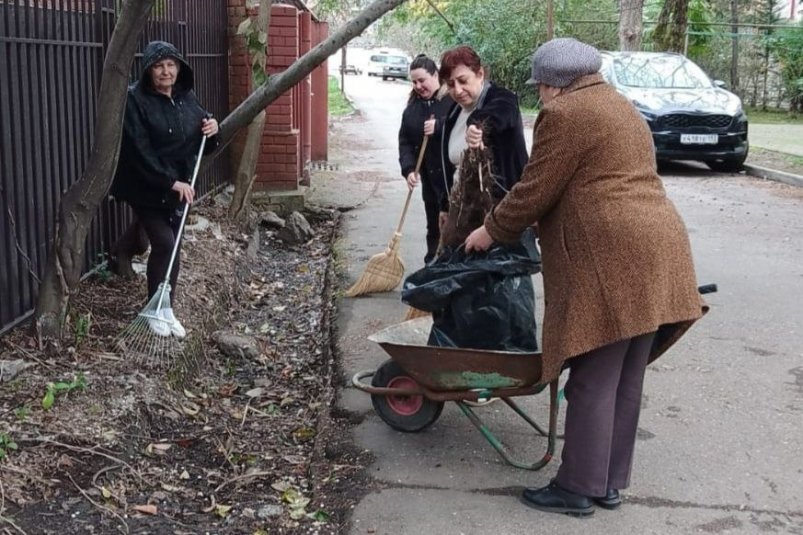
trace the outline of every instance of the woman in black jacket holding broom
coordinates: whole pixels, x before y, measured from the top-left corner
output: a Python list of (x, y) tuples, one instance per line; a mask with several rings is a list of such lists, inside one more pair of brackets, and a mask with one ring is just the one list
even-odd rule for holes
[[(451, 186), (451, 176), (447, 178), (444, 173), (437, 125), (442, 123), (448, 111), (454, 103), (442, 88), (435, 61), (423, 54), (419, 54), (410, 65), (410, 77), (413, 87), (406, 107), (403, 113), (399, 134), (399, 161), (402, 174), (411, 190), (421, 182), (422, 196), (425, 207), (427, 230), (426, 238), (427, 250), (424, 260), (427, 264), (435, 257), (440, 237), (438, 216), (441, 198), (446, 195)], [(427, 145), (419, 175), (414, 173), (419, 153), (423, 140), (426, 135), (432, 136)]]
[[(115, 245), (115, 251), (124, 252), (134, 249), (138, 233), (137, 224), (143, 228), (151, 244), (147, 267), (148, 298), (153, 297), (164, 279), (176, 241), (184, 204), (193, 203), (195, 192), (189, 183), (194, 167), (202, 136), (215, 136), (219, 125), (200, 104), (193, 90), (194, 79), (192, 70), (178, 50), (170, 43), (155, 41), (148, 44), (143, 54), (143, 68), (141, 78), (129, 88), (124, 121), (120, 157), (111, 192), (116, 199), (125, 201), (132, 207), (137, 219)], [(184, 338), (185, 330), (173, 313), (172, 307), (159, 310), (165, 321), (148, 319), (149, 328), (157, 335)], [(178, 275), (180, 255), (178, 251), (169, 279), (173, 296)], [(207, 151), (214, 149), (216, 143), (212, 141), (204, 145)]]

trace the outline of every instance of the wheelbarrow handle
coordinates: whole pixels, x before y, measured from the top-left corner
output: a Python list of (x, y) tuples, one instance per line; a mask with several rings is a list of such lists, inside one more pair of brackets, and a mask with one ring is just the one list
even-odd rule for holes
[(713, 293), (717, 292), (718, 290), (717, 284), (711, 283), (713, 284), (706, 284), (698, 287), (698, 291), (700, 294), (704, 294)]

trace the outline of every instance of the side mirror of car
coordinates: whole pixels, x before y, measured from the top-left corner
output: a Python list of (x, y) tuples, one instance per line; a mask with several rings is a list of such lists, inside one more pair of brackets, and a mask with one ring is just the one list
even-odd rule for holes
[(713, 80), (713, 83), (716, 87), (725, 89), (724, 88), (726, 87), (726, 83), (725, 81), (716, 79), (718, 80)]

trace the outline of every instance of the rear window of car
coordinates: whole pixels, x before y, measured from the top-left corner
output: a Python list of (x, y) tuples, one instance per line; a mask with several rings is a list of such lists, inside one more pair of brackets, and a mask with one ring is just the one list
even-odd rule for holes
[(631, 87), (648, 88), (678, 88), (691, 89), (708, 88), (712, 86), (710, 79), (696, 64), (682, 57), (672, 56), (663, 57), (634, 55), (614, 59), (613, 68), (616, 80), (619, 84)]
[(385, 63), (388, 56), (382, 55), (374, 55), (370, 57), (370, 61), (372, 62), (379, 63)]
[(387, 63), (394, 65), (406, 65), (407, 63), (407, 58), (403, 56), (387, 56)]

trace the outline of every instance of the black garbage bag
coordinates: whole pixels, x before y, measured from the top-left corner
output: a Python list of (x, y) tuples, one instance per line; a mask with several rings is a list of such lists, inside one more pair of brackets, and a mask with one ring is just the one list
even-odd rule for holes
[(494, 244), (487, 252), (466, 254), (463, 245), (453, 251), (446, 251), (425, 267), (413, 273), (405, 279), (401, 294), (403, 302), (415, 308), (432, 313), (434, 324), (427, 344), (437, 346), (528, 352), (537, 351), (534, 292), (531, 275), (540, 271), (540, 258), (532, 231), (527, 230), (518, 244), (510, 245)]

